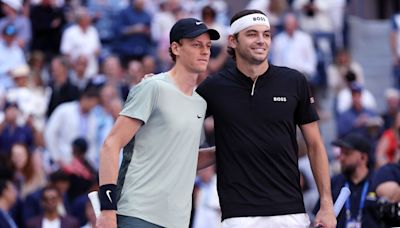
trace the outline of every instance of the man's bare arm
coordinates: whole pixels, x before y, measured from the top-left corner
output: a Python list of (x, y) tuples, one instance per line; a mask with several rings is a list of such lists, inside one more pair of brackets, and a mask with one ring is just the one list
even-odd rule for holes
[(110, 133), (105, 140), (100, 152), (100, 167), (99, 171), (100, 185), (109, 184), (116, 184), (118, 169), (119, 153), (122, 147), (126, 145), (133, 137), (136, 133), (142, 124), (142, 121), (135, 119), (123, 116), (119, 116), (116, 121)]
[(332, 199), (330, 182), (329, 169), (329, 165), (327, 156), (326, 152), (319, 130), (317, 122), (313, 122), (308, 124), (302, 125), (300, 127), (304, 137), (307, 147), (308, 151), (308, 155), (310, 162), (312, 170), (317, 186), (320, 196), (320, 204), (321, 206), (315, 220), (316, 225), (320, 225), (323, 227), (336, 227), (336, 220), (333, 209), (333, 203)]
[(215, 150), (216, 152), (215, 146), (213, 147), (203, 148), (199, 150), (199, 154), (198, 161), (197, 170), (199, 170), (207, 167), (215, 163)]
[[(143, 123), (139, 120), (123, 116), (119, 116), (116, 121), (110, 133), (107, 137), (101, 149), (100, 156), (99, 180), (100, 186), (104, 185), (111, 184), (115, 185), (117, 180), (118, 167), (119, 155), (120, 149), (124, 146), (131, 140), (138, 130)], [(116, 228), (116, 210), (103, 210), (97, 220), (96, 225), (97, 228)]]
[(400, 186), (397, 182), (393, 181), (386, 181), (388, 182), (384, 182), (378, 185), (376, 191), (378, 197), (384, 197), (391, 202), (399, 202), (400, 200)]

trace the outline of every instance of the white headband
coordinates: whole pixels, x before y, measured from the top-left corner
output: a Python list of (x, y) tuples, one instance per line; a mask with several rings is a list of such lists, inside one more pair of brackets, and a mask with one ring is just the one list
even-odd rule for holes
[(268, 27), (269, 28), (270, 26), (268, 18), (264, 15), (260, 13), (256, 13), (254, 14), (250, 14), (242, 17), (232, 23), (230, 27), (230, 34), (232, 35), (237, 33), (251, 26), (256, 25), (264, 25)]

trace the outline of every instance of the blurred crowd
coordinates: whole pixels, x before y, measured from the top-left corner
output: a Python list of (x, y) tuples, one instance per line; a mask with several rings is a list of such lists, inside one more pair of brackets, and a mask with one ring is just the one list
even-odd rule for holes
[[(217, 0), (66, 0), (1, 0), (0, 27), (0, 227), (8, 227), (2, 225), (3, 220), (12, 227), (40, 227), (42, 223), (67, 227), (93, 227), (95, 218), (86, 194), (98, 187), (97, 176), (100, 147), (118, 115), (129, 92), (147, 74), (162, 72), (169, 69), (173, 63), (169, 55), (169, 30), (178, 19), (186, 17), (200, 18), (210, 28), (217, 29), (223, 38), (213, 44), (211, 58), (208, 71), (199, 77), (199, 83), (209, 75), (232, 63), (226, 52), (230, 18), (232, 1)], [(382, 113), (378, 111), (376, 97), (367, 89), (362, 66), (354, 60), (349, 49), (348, 0), (251, 0), (246, 7), (265, 11), (270, 19), (273, 36), (269, 57), (272, 64), (294, 68), (306, 75), (318, 105), (321, 121), (334, 121), (337, 139), (356, 131), (371, 143), (372, 149), (368, 158), (370, 170), (378, 170), (390, 163), (397, 164), (400, 158), (399, 144), (400, 140), (400, 92), (400, 15), (394, 15), (391, 21), (391, 39), (394, 79), (391, 88), (386, 89), (386, 110)], [(199, 172), (195, 187), (192, 226), (196, 228), (217, 227), (220, 219), (214, 167), (212, 166)], [(318, 199), (318, 194), (301, 138), (299, 160), (306, 209), (312, 217), (312, 210)], [(202, 146), (213, 146), (213, 119), (206, 119)], [(343, 165), (340, 149), (330, 150), (332, 176), (341, 172), (337, 164)], [(321, 96), (332, 100), (333, 106), (324, 111), (319, 103)]]

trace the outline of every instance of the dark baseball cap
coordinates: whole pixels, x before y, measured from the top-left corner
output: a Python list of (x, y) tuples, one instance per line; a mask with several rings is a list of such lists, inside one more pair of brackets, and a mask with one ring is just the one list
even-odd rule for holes
[(361, 135), (356, 133), (350, 133), (343, 138), (333, 141), (332, 144), (333, 145), (344, 148), (349, 149), (357, 150), (363, 153), (369, 154), (371, 151), (371, 146), (370, 142)]
[(187, 38), (194, 38), (202, 34), (207, 33), (209, 34), (211, 40), (218, 40), (220, 37), (220, 35), (216, 30), (212, 29), (208, 29), (204, 22), (194, 18), (185, 18), (177, 21), (171, 29), (170, 34), (170, 43), (174, 42), (178, 42), (180, 39)]

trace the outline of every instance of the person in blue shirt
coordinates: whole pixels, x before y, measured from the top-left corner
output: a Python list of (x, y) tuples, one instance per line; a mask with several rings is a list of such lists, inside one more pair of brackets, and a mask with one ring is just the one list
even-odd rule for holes
[(150, 54), (152, 46), (151, 39), (150, 29), (151, 23), (151, 17), (149, 13), (145, 11), (144, 6), (144, 0), (130, 0), (131, 4), (126, 8), (122, 10), (117, 18), (115, 27), (116, 29), (117, 40), (115, 45), (114, 50), (120, 57), (124, 66), (126, 66), (129, 61), (133, 59), (140, 60), (146, 55)]
[(6, 179), (0, 179), (0, 227), (5, 228), (17, 228), (17, 226), (15, 222), (9, 213), (11, 209), (15, 203), (17, 199), (17, 191), (15, 187), (11, 181)]
[(373, 170), (369, 168), (368, 163), (372, 151), (370, 142), (363, 136), (357, 133), (351, 132), (343, 138), (338, 139), (332, 142), (333, 145), (340, 148), (340, 152), (339, 159), (341, 167), (341, 173), (333, 177), (331, 181), (331, 188), (334, 201), (337, 199), (342, 187), (348, 187), (352, 193), (346, 201), (337, 218), (337, 227), (370, 227), (368, 228), (380, 227), (379, 224), (377, 212), (373, 206), (373, 201), (370, 199), (373, 189), (371, 182), (374, 174)]

